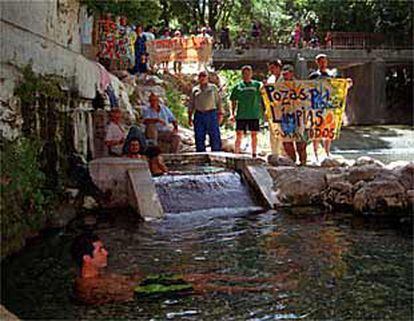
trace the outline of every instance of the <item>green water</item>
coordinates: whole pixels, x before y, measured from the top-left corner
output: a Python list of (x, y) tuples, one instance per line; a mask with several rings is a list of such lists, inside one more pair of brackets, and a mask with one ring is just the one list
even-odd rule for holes
[(77, 305), (71, 300), (72, 284), (75, 274), (69, 255), (69, 247), (72, 239), (82, 228), (82, 219), (75, 222), (65, 230), (56, 231), (33, 243), (16, 256), (2, 262), (2, 304), (22, 319), (119, 320), (257, 320), (303, 319), (312, 320), (413, 320), (413, 247), (412, 238), (387, 222), (379, 222), (344, 214), (309, 213), (301, 216), (275, 211), (258, 213), (257, 208), (220, 208), (170, 215), (160, 222), (137, 222), (132, 215), (115, 212), (98, 217), (95, 229), (103, 240), (109, 252), (108, 269), (114, 273), (129, 274), (139, 270), (146, 274), (169, 273), (187, 274), (192, 273), (223, 275), (235, 277), (269, 278), (275, 281), (254, 282), (250, 279), (231, 281), (215, 281), (216, 285), (237, 286), (261, 286), (260, 292), (222, 293), (210, 293), (173, 298), (162, 298), (93, 307)]

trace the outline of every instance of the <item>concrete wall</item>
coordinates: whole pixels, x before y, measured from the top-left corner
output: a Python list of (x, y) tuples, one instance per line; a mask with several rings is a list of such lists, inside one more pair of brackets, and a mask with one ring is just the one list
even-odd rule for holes
[[(57, 75), (67, 79), (69, 87), (78, 91), (81, 97), (91, 99), (95, 96), (95, 89), (99, 82), (99, 72), (94, 62), (87, 59), (81, 55), (80, 26), (82, 19), (80, 12), (80, 4), (78, 0), (61, 0), (57, 1), (46, 0), (42, 1), (0, 1), (0, 12), (1, 16), (0, 25), (1, 38), (0, 61), (2, 65), (11, 65), (21, 67), (32, 61), (35, 73)], [(6, 79), (13, 76), (3, 71), (1, 77)]]
[(361, 125), (380, 124), (393, 123), (393, 115), (387, 110), (386, 93), (386, 67), (383, 60), (377, 60), (366, 64), (345, 69), (343, 73), (345, 77), (349, 77), (353, 79), (354, 86), (350, 89), (348, 97), (348, 105), (346, 111), (346, 115), (345, 124), (350, 125)]

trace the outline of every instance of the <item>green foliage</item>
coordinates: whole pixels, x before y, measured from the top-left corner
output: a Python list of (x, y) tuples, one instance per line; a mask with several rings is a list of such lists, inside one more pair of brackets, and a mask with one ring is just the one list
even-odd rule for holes
[(166, 92), (167, 104), (170, 109), (176, 118), (180, 125), (189, 128), (188, 121), (188, 117), (187, 108), (184, 103), (185, 99), (185, 95), (184, 95), (171, 83), (166, 82)]
[(230, 97), (231, 91), (234, 87), (241, 79), (241, 75), (240, 71), (236, 70), (220, 70), (218, 73), (221, 78), (224, 78), (224, 82), (226, 87), (224, 91), (225, 95), (224, 98), (226, 102), (228, 102)]
[(262, 28), (262, 41), (269, 43), (288, 43), (296, 21), (305, 24), (307, 20), (313, 20), (317, 25), (317, 30), (323, 34), (327, 31), (360, 32), (377, 32), (412, 39), (413, 31), (413, 2), (409, 0), (282, 0), (275, 1), (269, 0), (228, 0), (224, 1), (216, 0), (204, 1), (182, 0), (162, 0), (161, 5), (165, 22), (176, 21), (186, 29), (207, 23), (214, 29), (218, 31), (221, 26), (226, 25), (230, 27), (233, 38), (241, 30), (251, 31), (253, 20), (260, 21)]
[(37, 94), (43, 95), (53, 99), (60, 99), (64, 97), (64, 94), (61, 90), (59, 86), (60, 82), (58, 78), (50, 76), (48, 77), (37, 75), (33, 72), (31, 64), (27, 64), (21, 71), (24, 77), (15, 90), (15, 94), (20, 98), (23, 104), (29, 104), (33, 102)]
[(4, 247), (18, 247), (18, 243), (24, 239), (24, 235), (29, 231), (39, 229), (42, 223), (46, 220), (49, 209), (55, 200), (51, 192), (44, 189), (44, 185), (46, 178), (40, 167), (38, 160), (40, 143), (36, 140), (23, 138), (14, 142), (2, 141), (0, 147), (1, 154), (0, 183), (1, 200), (0, 204), (1, 216), (1, 224), (3, 247), (4, 254), (8, 253)]
[(161, 8), (160, 4), (158, 0), (103, 0), (99, 1), (93, 0), (83, 0), (83, 3), (87, 5), (88, 9), (95, 13), (99, 14), (104, 13), (112, 13), (113, 15), (126, 16), (130, 22), (137, 24), (141, 24), (145, 25), (150, 24), (154, 25), (160, 17), (161, 12)]

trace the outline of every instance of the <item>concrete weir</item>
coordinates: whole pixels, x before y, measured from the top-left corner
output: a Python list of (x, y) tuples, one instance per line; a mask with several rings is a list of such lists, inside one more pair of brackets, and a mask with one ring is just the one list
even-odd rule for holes
[(273, 184), (273, 181), (261, 159), (254, 159), (247, 155), (243, 155), (223, 152), (207, 152), (205, 153), (196, 153), (168, 154), (164, 155), (164, 159), (168, 166), (185, 165), (191, 164), (196, 165), (209, 165), (223, 167), (239, 172), (252, 189), (260, 202), (264, 207), (273, 208), (279, 204), (272, 188)]
[(109, 208), (119, 208), (132, 207), (145, 219), (155, 219), (163, 217), (163, 210), (161, 205), (146, 161), (135, 159), (110, 157), (93, 160), (89, 165), (90, 174), (95, 184), (103, 191), (111, 195), (110, 200), (104, 205)]
[[(137, 211), (144, 219), (156, 219), (164, 217), (164, 212), (146, 161), (126, 158), (113, 158), (102, 158), (94, 160), (89, 164), (90, 173), (94, 182), (103, 192), (110, 193), (110, 200), (104, 205), (109, 208), (116, 208), (131, 207)], [(168, 166), (174, 167), (186, 165), (206, 165), (222, 167), (239, 172), (252, 190), (254, 191), (258, 201), (266, 208), (273, 208), (276, 203), (276, 198), (272, 189), (273, 181), (266, 169), (261, 160), (253, 159), (250, 156), (219, 152), (221, 153), (195, 153), (169, 154), (163, 155), (164, 159)]]

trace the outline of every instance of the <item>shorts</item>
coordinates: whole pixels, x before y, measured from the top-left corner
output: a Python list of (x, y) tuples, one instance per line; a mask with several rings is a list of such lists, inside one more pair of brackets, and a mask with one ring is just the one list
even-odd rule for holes
[(241, 120), (236, 120), (236, 131), (245, 131), (243, 132), (249, 131), (258, 132), (260, 128), (259, 125), (259, 120), (257, 119), (239, 119)]

